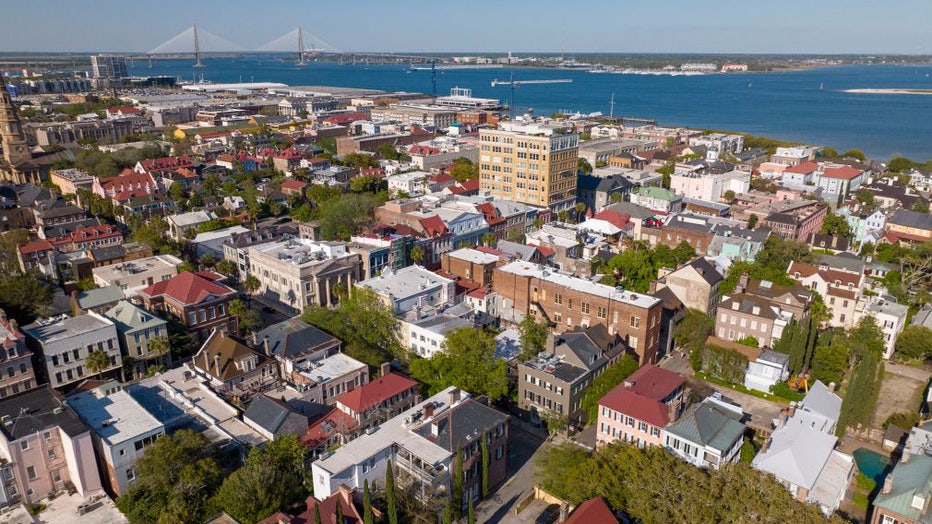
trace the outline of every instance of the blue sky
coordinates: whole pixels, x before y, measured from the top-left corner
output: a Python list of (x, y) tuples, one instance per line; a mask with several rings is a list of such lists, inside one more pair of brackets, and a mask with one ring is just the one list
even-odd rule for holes
[(272, 0), (265, 2), (230, 0), (33, 0), (4, 3), (0, 17), (0, 51), (148, 51), (194, 24), (244, 48), (254, 49), (300, 26), (342, 51), (631, 52), (814, 53), (885, 53), (932, 54), (932, 2), (925, 0), (899, 0), (884, 2), (861, 0), (786, 0), (778, 2), (726, 0), (605, 1), (501, 0), (426, 1), (384, 0)]

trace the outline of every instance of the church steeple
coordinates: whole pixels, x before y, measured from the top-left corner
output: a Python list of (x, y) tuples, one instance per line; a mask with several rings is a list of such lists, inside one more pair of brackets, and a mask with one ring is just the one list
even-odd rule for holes
[(3, 157), (5, 161), (13, 166), (31, 162), (32, 158), (21, 123), (2, 75), (0, 73), (0, 138), (2, 138)]

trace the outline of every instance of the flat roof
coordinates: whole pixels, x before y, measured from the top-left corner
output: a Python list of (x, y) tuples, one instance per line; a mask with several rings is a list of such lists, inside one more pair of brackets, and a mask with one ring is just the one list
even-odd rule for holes
[(530, 277), (553, 283), (573, 290), (629, 304), (646, 309), (660, 303), (661, 300), (655, 297), (626, 290), (621, 290), (617, 288), (556, 272), (554, 268), (542, 266), (521, 261), (515, 261), (500, 267), (501, 271), (522, 276)]
[(349, 257), (354, 255), (348, 251), (346, 244), (341, 242), (330, 242), (316, 241), (300, 238), (293, 238), (288, 240), (265, 243), (249, 247), (250, 252), (276, 258), (280, 261), (297, 266), (302, 266), (329, 260), (334, 260)]
[(316, 362), (312, 363), (310, 369), (301, 371), (302, 375), (316, 382), (328, 382), (335, 379), (362, 368), (367, 368), (367, 364), (361, 362), (343, 353), (338, 353)]
[(92, 273), (111, 284), (117, 279), (123, 278), (153, 271), (157, 271), (172, 267), (176, 267), (182, 263), (182, 260), (173, 255), (157, 255), (155, 256), (132, 260), (104, 266), (93, 268)]
[[(407, 428), (403, 421), (411, 418), (412, 414), (421, 412), (426, 404), (433, 403), (436, 416), (443, 414), (450, 408), (449, 397), (450, 392), (459, 388), (451, 386), (412, 407), (395, 417), (376, 427), (374, 431), (358, 437), (337, 450), (329, 457), (315, 461), (314, 465), (332, 474), (338, 474), (385, 449), (398, 445), (409, 451), (427, 463), (433, 465), (440, 464), (451, 456), (451, 452), (439, 445), (419, 435), (413, 431), (419, 425), (409, 424)], [(462, 402), (469, 398), (469, 393), (460, 391)]]
[(64, 316), (41, 319), (23, 328), (24, 331), (44, 344), (65, 340), (79, 335), (110, 327), (115, 330), (114, 323), (108, 319), (93, 312), (73, 317)]
[(367, 287), (382, 295), (392, 295), (397, 298), (402, 298), (415, 295), (424, 291), (453, 283), (453, 281), (438, 275), (417, 265), (411, 265), (396, 271), (386, 270), (380, 275), (357, 283), (357, 285)]
[(98, 388), (90, 391), (86, 391), (67, 397), (68, 405), (74, 409), (85, 423), (97, 434), (111, 445), (134, 439), (138, 436), (164, 428), (163, 424), (150, 413), (126, 391), (121, 390), (108, 395)]
[(448, 256), (473, 263), (483, 265), (498, 263), (499, 257), (498, 256), (480, 251), (472, 248), (462, 248), (448, 253)]

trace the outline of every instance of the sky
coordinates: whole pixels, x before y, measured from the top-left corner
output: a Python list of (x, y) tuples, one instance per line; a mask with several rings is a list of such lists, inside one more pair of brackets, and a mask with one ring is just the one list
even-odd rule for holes
[[(496, 52), (705, 53), (932, 54), (932, 2), (925, 0), (786, 0), (775, 2), (756, 0), (615, 0), (611, 1), (497, 0), (393, 0), (270, 0), (261, 2), (234, 0), (33, 0), (4, 3), (0, 9), (0, 52), (35, 52), (150, 51), (197, 23), (205, 50), (254, 50), (302, 25), (306, 43), (341, 51), (396, 52)], [(222, 46), (216, 35), (237, 47)], [(284, 52), (286, 38), (278, 41)]]

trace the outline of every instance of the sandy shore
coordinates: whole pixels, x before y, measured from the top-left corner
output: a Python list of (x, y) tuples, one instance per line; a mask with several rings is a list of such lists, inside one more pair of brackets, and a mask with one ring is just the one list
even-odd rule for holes
[(848, 89), (843, 91), (847, 93), (868, 94), (898, 94), (921, 95), (932, 95), (932, 89), (888, 89), (866, 88), (860, 89)]

